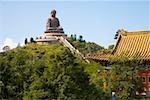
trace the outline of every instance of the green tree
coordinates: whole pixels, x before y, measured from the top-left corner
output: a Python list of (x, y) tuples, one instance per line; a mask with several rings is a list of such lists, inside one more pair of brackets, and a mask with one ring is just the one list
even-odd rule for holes
[(68, 41), (77, 49), (83, 54), (85, 55), (89, 53), (95, 53), (99, 51), (104, 49), (104, 47), (100, 46), (93, 42), (85, 42), (87, 41), (83, 40), (83, 36), (80, 35), (78, 39), (77, 40), (76, 35), (73, 36), (72, 34), (69, 38), (68, 36)]
[(104, 49), (104, 48), (92, 42), (83, 42), (77, 41), (73, 41), (72, 43), (74, 47), (78, 49), (81, 53), (85, 54), (85, 55), (89, 53), (95, 53), (100, 50)]
[(5, 89), (8, 88), (5, 86), (9, 83), (5, 83), (7, 82), (7, 78), (8, 80), (10, 76), (10, 72), (8, 71), (9, 69), (6, 58), (2, 56), (4, 55), (2, 54), (0, 54), (0, 59), (1, 57), (0, 62), (0, 82), (1, 86), (0, 89), (1, 87), (0, 94), (0, 99), (7, 98), (7, 92), (9, 92)]
[(111, 71), (110, 84), (109, 82), (110, 86), (110, 89), (111, 87), (112, 91), (116, 92), (116, 98), (120, 100), (133, 100), (136, 96), (136, 92), (142, 91), (141, 88), (142, 84), (138, 84), (141, 82), (141, 79), (139, 75), (139, 71), (142, 70), (142, 64), (140, 59), (129, 59), (127, 55), (125, 54), (127, 53), (123, 53), (122, 55), (115, 57), (111, 58), (111, 65), (112, 63), (111, 68), (112, 68)]
[(81, 34), (79, 37), (79, 41), (82, 42), (83, 42), (83, 36)]
[(108, 46), (108, 50), (112, 50), (114, 46), (113, 44)]
[[(84, 70), (82, 66), (78, 61), (77, 63), (75, 57), (71, 54), (69, 50), (62, 47), (59, 47), (55, 49), (55, 53), (54, 51), (47, 53), (37, 62), (35, 72), (35, 80), (31, 83), (29, 87), (29, 91), (26, 92), (29, 93), (30, 93), (31, 98), (36, 99), (56, 99), (65, 100), (80, 99), (87, 100), (92, 98), (96, 98), (96, 95), (94, 95), (95, 92), (94, 87), (95, 89), (94, 85), (90, 85), (89, 82), (88, 74), (84, 72)], [(45, 60), (48, 59), (50, 60)]]
[(83, 61), (76, 58), (69, 50), (69, 49), (58, 44), (52, 45), (51, 46), (45, 45), (30, 44), (23, 47), (17, 48), (10, 51), (6, 53), (1, 53), (0, 56), (1, 57), (0, 62), (0, 67), (1, 75), (0, 85), (2, 82), (1, 89), (2, 87), (1, 96), (4, 99), (25, 99), (23, 100), (30, 99), (48, 99), (69, 100), (79, 99), (86, 100), (92, 100), (90, 99), (98, 100), (101, 98), (97, 96), (97, 88), (95, 83), (90, 82), (90, 74), (86, 71), (85, 70), (85, 65), (88, 66), (90, 65), (83, 64)]
[(25, 44), (25, 46), (28, 42), (27, 38), (26, 37), (24, 42)]
[(10, 50), (10, 46), (4, 46), (3, 49), (4, 52), (6, 52)]
[(33, 38), (32, 36), (30, 39), (30, 43), (36, 43), (36, 42)]

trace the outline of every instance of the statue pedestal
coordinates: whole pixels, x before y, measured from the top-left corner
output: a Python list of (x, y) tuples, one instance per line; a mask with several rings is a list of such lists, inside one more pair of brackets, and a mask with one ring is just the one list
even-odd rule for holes
[(58, 38), (55, 37), (60, 37), (61, 36), (65, 38), (67, 37), (67, 35), (63, 33), (45, 33), (43, 34), (38, 38), (35, 40), (37, 43), (38, 44), (50, 44), (57, 43), (58, 42)]

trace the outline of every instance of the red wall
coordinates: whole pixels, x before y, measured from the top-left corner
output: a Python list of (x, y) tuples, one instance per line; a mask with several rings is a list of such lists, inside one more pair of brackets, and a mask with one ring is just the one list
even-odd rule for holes
[(144, 90), (146, 91), (150, 91), (150, 71), (144, 71), (140, 72), (140, 75), (143, 79), (142, 83), (144, 84)]

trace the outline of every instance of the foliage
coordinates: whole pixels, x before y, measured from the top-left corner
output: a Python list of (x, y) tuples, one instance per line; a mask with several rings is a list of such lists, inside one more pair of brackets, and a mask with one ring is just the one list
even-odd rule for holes
[(109, 54), (113, 51), (110, 49), (101, 49), (103, 50), (98, 50), (97, 53), (102, 54)]
[(94, 83), (95, 82), (90, 82), (90, 78), (89, 74), (86, 70), (85, 64), (87, 66), (92, 66), (85, 63), (84, 64), (82, 60), (77, 59), (70, 53), (69, 49), (66, 48), (57, 44), (49, 46), (47, 45), (27, 44), (26, 46), (14, 49), (6, 53), (1, 53), (0, 56), (0, 77), (0, 82), (1, 84), (0, 89), (2, 90), (0, 95), (2, 99), (35, 99), (48, 99), (69, 100), (76, 100), (80, 99), (85, 100), (90, 100), (92, 99), (97, 100), (101, 98), (97, 96), (97, 88)]
[(84, 63), (85, 69), (86, 72), (89, 73), (90, 79), (90, 83), (92, 83), (96, 84), (98, 91), (98, 95), (102, 95), (103, 97), (100, 99), (104, 100), (105, 97), (104, 92), (104, 85), (103, 87), (104, 83), (105, 79), (106, 79), (105, 66), (102, 66), (94, 62), (89, 63), (87, 64), (88, 63)]
[(10, 46), (4, 46), (3, 49), (4, 52), (6, 52), (10, 50)]
[(36, 43), (36, 42), (32, 37), (30, 39), (30, 43)]
[[(141, 65), (141, 60), (135, 59), (130, 59), (124, 54), (116, 57), (110, 58), (110, 65), (111, 69), (108, 71), (105, 70), (107, 66), (102, 66), (97, 64), (93, 62), (89, 63), (83, 62), (82, 59), (77, 58), (73, 55), (71, 53), (67, 48), (62, 46), (58, 44), (50, 45), (52, 46), (46, 45), (39, 45), (30, 43), (25, 45), (27, 46), (17, 48), (6, 52), (0, 53), (0, 99), (13, 99), (36, 100), (41, 99), (72, 100), (109, 100), (104, 97), (106, 96), (109, 92), (105, 85), (106, 81), (108, 81), (108, 88), (112, 91), (116, 92), (116, 99), (121, 100), (132, 100), (135, 96), (136, 91), (141, 91), (141, 84), (139, 84), (140, 79), (138, 71), (142, 70)], [(104, 53), (110, 53), (112, 46), (108, 50), (94, 43), (88, 42), (85, 41), (81, 35), (78, 40), (77, 35), (72, 36), (68, 39), (76, 48), (84, 54), (91, 53), (99, 52)]]
[(142, 90), (141, 88), (142, 84), (140, 84), (141, 80), (140, 76), (139, 75), (139, 71), (142, 70), (142, 65), (140, 64), (142, 64), (141, 60), (135, 59), (129, 59), (125, 53), (122, 54), (122, 55), (115, 57), (111, 58), (111, 69), (112, 67), (110, 74), (111, 72), (110, 77), (111, 75), (110, 80), (110, 81), (109, 85), (112, 90), (112, 91), (116, 92), (116, 98), (120, 100), (134, 100), (132, 99), (136, 97), (136, 92), (141, 92)]
[(108, 46), (108, 50), (112, 50), (114, 46), (113, 44)]
[(71, 35), (68, 39), (71, 44), (83, 54), (85, 55), (89, 53), (95, 53), (100, 50), (104, 49), (104, 47), (102, 47), (93, 42), (87, 42), (82, 38), (84, 37), (80, 35), (78, 39), (77, 39), (76, 35)]
[(26, 45), (28, 42), (27, 38), (25, 38), (24, 44)]

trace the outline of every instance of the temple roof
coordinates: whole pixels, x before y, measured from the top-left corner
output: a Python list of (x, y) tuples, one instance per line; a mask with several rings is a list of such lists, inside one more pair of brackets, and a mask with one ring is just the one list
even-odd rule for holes
[(135, 58), (146, 60), (150, 60), (150, 30), (146, 30), (132, 31), (126, 32), (128, 31), (120, 30), (118, 34), (116, 45), (114, 47), (111, 53), (105, 54), (89, 54), (87, 57), (88, 59), (101, 61), (105, 60), (109, 60), (109, 57), (113, 56), (117, 56), (123, 53), (124, 52), (128, 54), (126, 55), (130, 58), (137, 57)]

